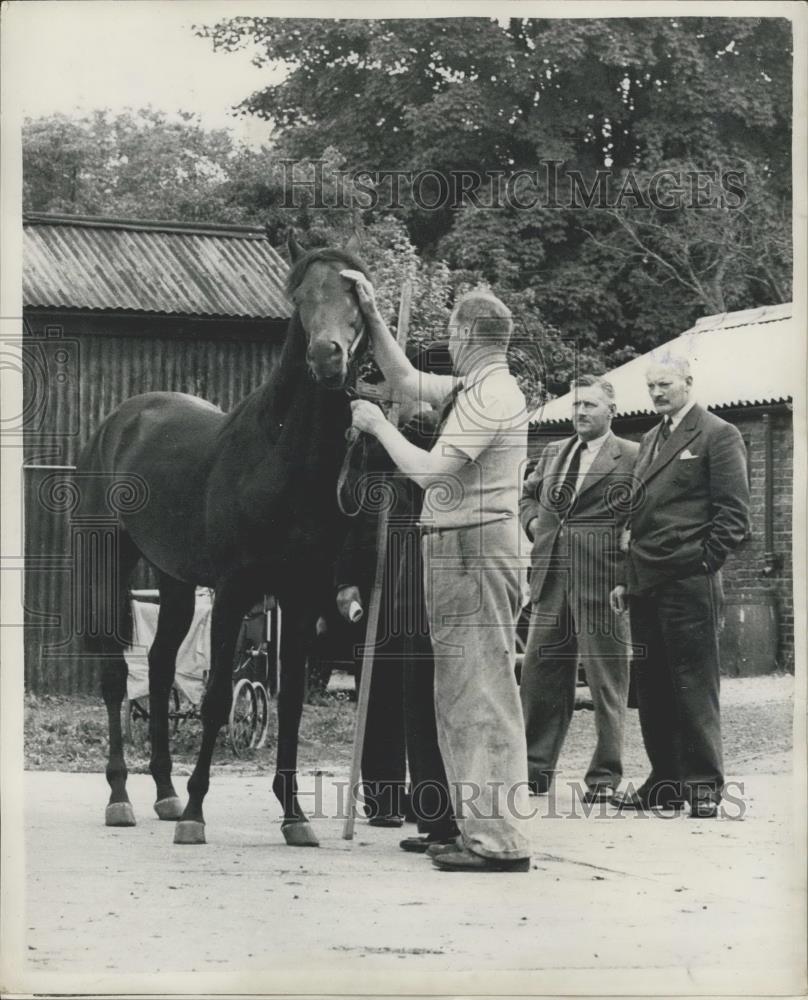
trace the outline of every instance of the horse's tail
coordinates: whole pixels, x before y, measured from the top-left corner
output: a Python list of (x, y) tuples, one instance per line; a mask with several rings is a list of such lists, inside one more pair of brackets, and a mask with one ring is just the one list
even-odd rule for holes
[(111, 492), (116, 484), (114, 472), (104, 469), (100, 446), (104, 428), (103, 424), (89, 440), (77, 462), (76, 479), (76, 514), (72, 537), (73, 564), (72, 587), (72, 629), (86, 651), (93, 654), (113, 654), (132, 644), (133, 625), (129, 579), (139, 554), (121, 519), (110, 505)]
[(116, 653), (132, 644), (133, 626), (130, 589), (119, 564), (120, 558), (109, 552), (103, 554), (90, 551), (95, 548), (95, 542), (90, 533), (82, 531), (83, 539), (77, 539), (77, 544), (82, 545), (89, 554), (85, 562), (84, 571), (74, 583), (76, 590), (73, 603), (74, 613), (73, 627), (87, 653), (99, 655)]

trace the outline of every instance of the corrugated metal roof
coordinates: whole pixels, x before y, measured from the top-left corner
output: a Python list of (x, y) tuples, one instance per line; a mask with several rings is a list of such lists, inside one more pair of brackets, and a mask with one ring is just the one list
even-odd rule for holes
[[(645, 371), (655, 352), (668, 351), (688, 358), (693, 376), (693, 398), (703, 405), (712, 408), (781, 402), (794, 398), (804, 378), (804, 354), (805, 332), (792, 317), (792, 304), (778, 305), (702, 318), (689, 330), (653, 351), (632, 360), (606, 374), (615, 389), (618, 416), (654, 414), (646, 388)], [(568, 422), (571, 417), (572, 393), (568, 393), (538, 407), (531, 419), (534, 423), (553, 424)]]
[(35, 215), (24, 216), (23, 303), (29, 307), (141, 312), (173, 315), (287, 319), (293, 312), (283, 289), (288, 266), (270, 244), (262, 230), (253, 228)]

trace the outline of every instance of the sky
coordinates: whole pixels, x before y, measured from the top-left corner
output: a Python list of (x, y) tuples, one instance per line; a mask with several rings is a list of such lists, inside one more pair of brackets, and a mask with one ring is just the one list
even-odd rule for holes
[(197, 112), (206, 128), (227, 127), (238, 137), (254, 145), (266, 140), (271, 132), (268, 124), (248, 117), (235, 118), (230, 112), (231, 107), (259, 88), (283, 78), (283, 71), (252, 66), (250, 50), (233, 53), (214, 52), (210, 41), (194, 35), (192, 24), (211, 23), (239, 12), (226, 3), (189, 0), (14, 0), (3, 12), (4, 30), (14, 31), (16, 99), (24, 116), (39, 116), (53, 113), (78, 114), (105, 107), (118, 111), (150, 105), (173, 115), (179, 110)]
[[(233, 117), (229, 109), (253, 92), (284, 77), (285, 68), (254, 67), (250, 49), (232, 53), (214, 52), (210, 41), (195, 36), (191, 25), (210, 23), (240, 14), (332, 16), (363, 13), (379, 15), (375, 2), (358, 7), (346, 0), (338, 4), (288, 0), (12, 0), (3, 8), (3, 28), (7, 35), (5, 51), (14, 57), (15, 100), (24, 116), (33, 117), (55, 113), (78, 114), (106, 107), (115, 111), (150, 106), (174, 115), (179, 109), (197, 113), (207, 128), (225, 127), (250, 145), (259, 145), (270, 137), (270, 125), (248, 116)], [(407, 14), (435, 14), (434, 3), (411, 0), (403, 6)]]

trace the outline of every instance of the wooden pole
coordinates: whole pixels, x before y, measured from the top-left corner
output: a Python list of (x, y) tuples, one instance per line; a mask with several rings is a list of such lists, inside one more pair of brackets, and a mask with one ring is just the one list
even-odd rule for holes
[[(373, 668), (387, 552), (387, 540), (389, 511), (384, 507), (379, 514), (377, 538), (377, 554), (373, 587), (371, 593), (361, 671), (360, 689), (358, 693), (347, 811), (343, 829), (343, 839), (352, 840), (358, 806), (358, 790), (361, 772), (361, 763), (365, 737)], [(402, 286), (397, 328), (397, 341), (403, 350), (406, 345), (411, 312), (412, 285), (410, 280), (406, 279)], [(399, 419), (399, 403), (393, 402), (387, 417), (397, 428)]]

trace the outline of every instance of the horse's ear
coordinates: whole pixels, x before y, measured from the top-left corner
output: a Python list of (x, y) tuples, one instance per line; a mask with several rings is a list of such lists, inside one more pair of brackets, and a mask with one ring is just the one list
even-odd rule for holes
[(294, 263), (306, 253), (304, 249), (295, 238), (294, 230), (290, 228), (287, 238), (287, 246), (291, 262)]
[(361, 240), (355, 229), (345, 245), (344, 249), (350, 253), (356, 255), (358, 255), (361, 249)]

